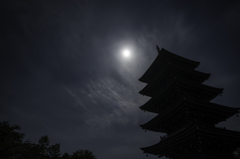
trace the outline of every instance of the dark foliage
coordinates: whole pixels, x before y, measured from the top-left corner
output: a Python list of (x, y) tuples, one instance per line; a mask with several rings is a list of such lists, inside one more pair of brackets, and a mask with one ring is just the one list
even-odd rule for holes
[(68, 153), (64, 153), (61, 157), (60, 148), (60, 143), (57, 143), (53, 145), (50, 145), (50, 140), (47, 135), (41, 137), (38, 142), (37, 144), (30, 141), (29, 140), (23, 141), (25, 135), (23, 133), (17, 132), (20, 130), (20, 126), (12, 124), (9, 124), (11, 123), (7, 121), (4, 121), (0, 122), (0, 158), (3, 159), (57, 159), (96, 159), (96, 158), (91, 151), (87, 150), (79, 150), (70, 155)]

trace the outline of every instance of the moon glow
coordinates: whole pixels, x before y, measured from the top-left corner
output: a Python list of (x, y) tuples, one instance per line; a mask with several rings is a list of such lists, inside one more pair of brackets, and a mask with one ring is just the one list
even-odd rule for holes
[(123, 55), (125, 58), (129, 58), (130, 56), (130, 51), (127, 49), (126, 48), (123, 52)]

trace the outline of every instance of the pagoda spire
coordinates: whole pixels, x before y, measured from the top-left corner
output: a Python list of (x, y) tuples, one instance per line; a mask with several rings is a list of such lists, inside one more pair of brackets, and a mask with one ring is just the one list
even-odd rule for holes
[(164, 49), (161, 49), (156, 45), (158, 56), (139, 80), (148, 84), (138, 93), (152, 97), (143, 105), (139, 109), (158, 114), (153, 119), (141, 125), (142, 129), (168, 134), (161, 138), (160, 142), (151, 146), (141, 148), (144, 153), (156, 155), (160, 157), (165, 156), (169, 158), (176, 159), (231, 159), (235, 150), (240, 147), (240, 132), (234, 131), (216, 127), (215, 125), (238, 113), (239, 113), (240, 108), (234, 108), (214, 103), (210, 101), (223, 92), (223, 88), (216, 88), (202, 84), (205, 80), (209, 78), (210, 74), (201, 72), (194, 69), (201, 63), (180, 56), (172, 53)]
[(159, 54), (160, 50), (157, 44), (156, 46), (156, 48)]

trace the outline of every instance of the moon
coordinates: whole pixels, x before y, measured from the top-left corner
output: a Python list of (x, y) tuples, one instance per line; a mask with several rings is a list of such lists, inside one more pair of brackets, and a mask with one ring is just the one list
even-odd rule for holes
[(129, 58), (131, 55), (131, 54), (130, 50), (126, 49), (124, 50), (123, 51), (123, 55), (125, 58)]

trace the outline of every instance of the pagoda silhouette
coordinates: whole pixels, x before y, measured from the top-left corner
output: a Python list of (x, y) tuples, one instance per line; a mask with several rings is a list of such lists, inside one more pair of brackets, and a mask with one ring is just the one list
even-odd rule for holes
[(143, 129), (158, 132), (166, 133), (167, 135), (163, 136), (157, 144), (150, 146), (141, 148), (144, 153), (156, 155), (160, 158), (164, 156), (171, 159), (232, 159), (233, 153), (240, 145), (240, 132), (236, 131), (228, 130), (225, 128), (216, 127), (215, 125), (238, 113), (240, 108), (233, 108), (210, 102), (210, 101), (223, 92), (223, 88), (217, 88), (201, 84), (210, 77), (210, 74), (195, 70), (200, 63), (174, 54), (162, 48), (161, 51), (157, 45), (158, 56), (139, 80), (148, 84), (138, 93), (151, 97), (150, 100), (140, 107), (140, 109), (157, 114), (153, 119), (142, 125), (140, 125)]

